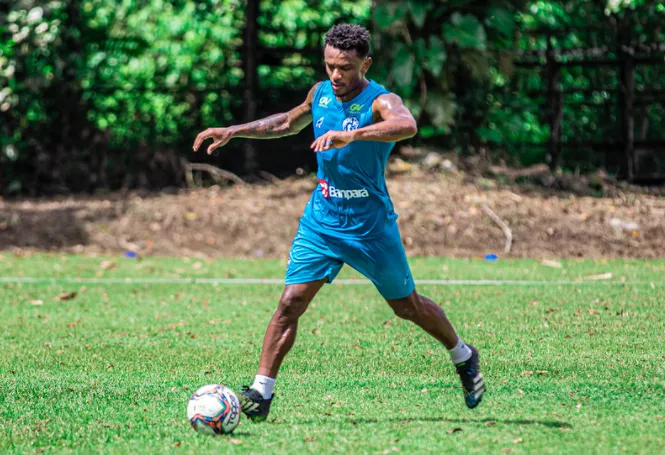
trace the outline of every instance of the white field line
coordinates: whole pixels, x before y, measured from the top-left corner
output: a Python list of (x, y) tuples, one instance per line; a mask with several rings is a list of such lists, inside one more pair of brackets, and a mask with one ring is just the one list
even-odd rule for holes
[[(0, 277), (0, 283), (15, 284), (97, 284), (101, 285), (124, 284), (203, 284), (220, 285), (239, 284), (243, 285), (254, 284), (283, 285), (284, 279), (246, 278), (152, 278), (147, 277), (139, 278), (122, 277), (114, 278), (78, 278), (28, 277)], [(649, 281), (588, 280), (570, 280), (566, 281), (544, 280), (424, 280), (414, 280), (419, 285), (448, 286), (586, 286), (590, 285), (621, 286), (663, 286), (665, 282)], [(333, 284), (350, 285), (371, 285), (370, 281), (366, 280), (344, 279), (336, 279)]]

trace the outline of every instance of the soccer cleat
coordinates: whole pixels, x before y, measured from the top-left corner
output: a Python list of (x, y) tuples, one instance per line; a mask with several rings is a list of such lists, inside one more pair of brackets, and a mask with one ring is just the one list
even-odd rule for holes
[(243, 385), (242, 390), (238, 397), (240, 401), (242, 411), (248, 418), (254, 422), (262, 422), (266, 420), (269, 413), (271, 402), (275, 395), (269, 399), (264, 399), (260, 392), (252, 388)]
[(475, 408), (481, 401), (486, 389), (485, 382), (479, 368), (479, 356), (477, 351), (472, 345), (467, 345), (472, 352), (471, 358), (456, 365), (456, 369), (461, 379), (463, 385), (465, 402), (468, 408)]

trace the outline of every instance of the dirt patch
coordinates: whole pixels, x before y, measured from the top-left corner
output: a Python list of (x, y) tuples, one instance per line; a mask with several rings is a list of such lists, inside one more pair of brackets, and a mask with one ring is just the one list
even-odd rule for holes
[[(387, 181), (394, 201), (405, 246), (409, 255), (431, 255), (455, 257), (479, 257), (491, 252), (503, 257), (641, 257), (646, 258), (665, 257), (665, 198), (655, 195), (618, 191), (611, 197), (578, 196), (572, 193), (547, 190), (531, 185), (508, 184), (459, 172), (426, 171), (407, 166)], [(286, 257), (304, 207), (315, 185), (315, 178), (309, 177), (286, 180), (266, 185), (240, 185), (181, 191), (173, 194), (115, 194), (102, 197), (79, 197), (46, 200), (0, 201), (0, 250), (120, 254), (132, 249), (142, 255), (214, 257)], [(505, 234), (482, 206), (489, 208), (510, 228), (513, 238), (510, 253), (504, 253)]]

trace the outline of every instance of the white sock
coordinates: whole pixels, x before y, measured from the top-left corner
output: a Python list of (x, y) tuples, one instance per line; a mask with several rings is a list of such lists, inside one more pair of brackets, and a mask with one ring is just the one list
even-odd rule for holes
[(453, 364), (457, 364), (463, 362), (467, 360), (472, 357), (472, 352), (458, 336), (458, 341), (456, 346), (448, 351), (450, 355)]
[(254, 382), (251, 387), (256, 390), (262, 395), (264, 399), (270, 399), (273, 394), (273, 390), (276, 382), (276, 378), (272, 378), (262, 375), (256, 375)]

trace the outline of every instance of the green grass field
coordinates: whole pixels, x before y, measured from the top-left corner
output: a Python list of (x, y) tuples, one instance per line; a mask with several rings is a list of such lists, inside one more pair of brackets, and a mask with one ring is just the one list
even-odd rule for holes
[[(283, 287), (278, 284), (103, 283), (107, 278), (283, 278), (284, 262), (243, 260), (207, 262), (194, 259), (115, 259), (115, 267), (101, 263), (109, 258), (43, 255), (21, 258), (0, 255), (0, 277), (95, 278), (101, 282), (0, 283), (1, 354), (0, 359), (0, 449), (1, 453), (346, 453), (388, 454), (393, 453), (662, 453), (665, 434), (665, 263), (661, 261), (562, 261), (563, 268), (545, 267), (537, 261), (414, 259), (412, 263), (415, 279), (465, 280), (470, 279), (551, 281), (560, 284), (448, 285), (419, 285), (420, 292), (441, 303), (464, 339), (479, 348), (488, 390), (482, 406), (472, 411), (465, 408), (458, 380), (443, 348), (412, 324), (397, 319), (370, 285), (326, 285), (300, 322), (298, 339), (278, 378), (275, 401), (268, 423), (253, 424), (243, 418), (233, 436), (212, 438), (195, 434), (185, 416), (188, 396), (206, 383), (223, 382), (234, 388), (251, 383), (256, 370), (263, 334)], [(53, 299), (62, 293), (77, 292), (73, 299)], [(358, 278), (347, 267), (339, 278)], [(588, 277), (612, 273), (597, 281)]]

